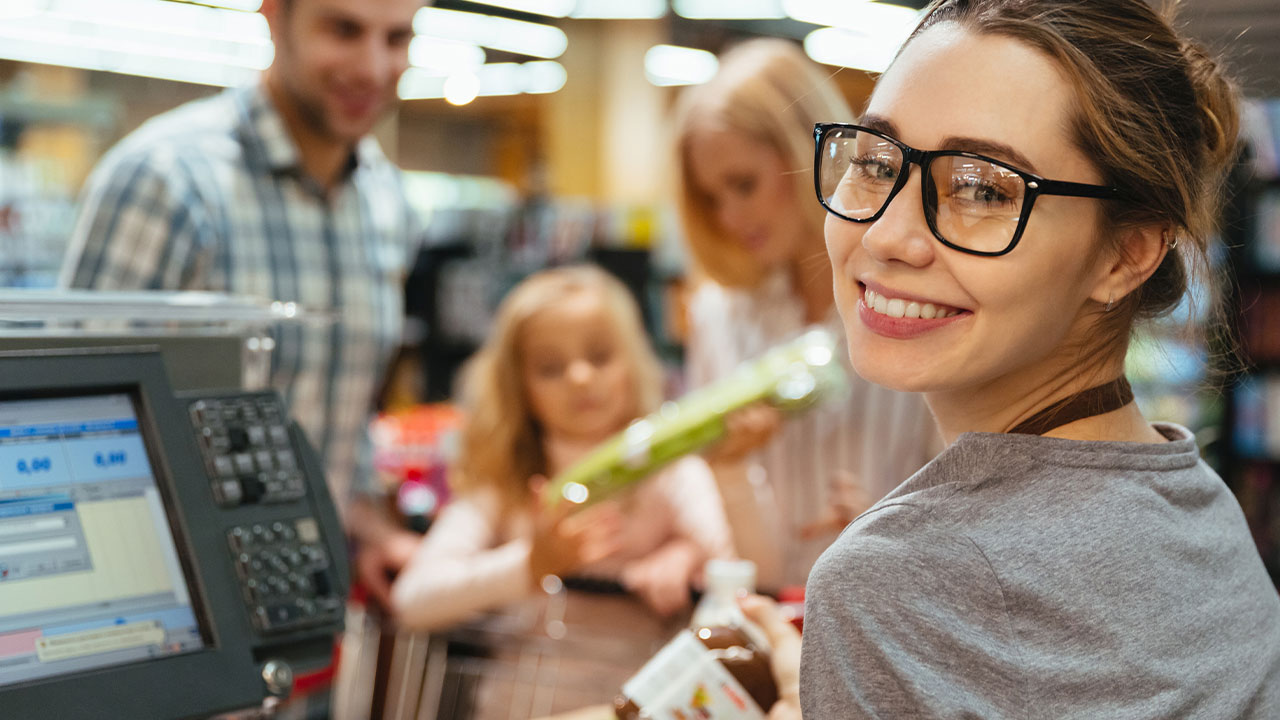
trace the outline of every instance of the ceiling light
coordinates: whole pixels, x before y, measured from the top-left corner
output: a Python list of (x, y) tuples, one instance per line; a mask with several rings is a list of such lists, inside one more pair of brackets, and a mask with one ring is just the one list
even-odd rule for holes
[(479, 95), (480, 83), (479, 79), (474, 72), (463, 71), (453, 74), (446, 78), (442, 86), (444, 99), (451, 104), (459, 106), (472, 102)]
[(567, 81), (567, 74), (564, 67), (560, 63), (552, 61), (531, 61), (523, 64), (525, 71), (525, 92), (532, 94), (542, 94), (553, 93), (561, 89)]
[(900, 33), (903, 27), (913, 28), (919, 17), (920, 11), (905, 7), (866, 0), (843, 0), (839, 2), (828, 0), (782, 0), (782, 6), (788, 16), (796, 20), (821, 25), (833, 26), (861, 32), (868, 35), (877, 35), (883, 33)]
[(409, 68), (401, 78), (398, 88), (399, 96), (403, 99), (433, 99), (444, 98), (455, 104), (464, 104), (469, 101), (456, 101), (466, 96), (473, 84), (476, 96), (516, 95), (524, 93), (537, 94), (554, 92), (563, 87), (567, 78), (564, 68), (560, 63), (552, 61), (532, 61), (524, 63), (491, 63), (480, 66), (468, 72), (462, 71), (450, 74), (435, 73), (421, 68)]
[(675, 12), (682, 17), (694, 19), (772, 19), (786, 17), (781, 0), (673, 0), (672, 4)]
[(875, 73), (884, 72), (893, 60), (910, 31), (893, 35), (873, 36), (840, 28), (820, 28), (810, 33), (804, 40), (804, 49), (810, 58), (824, 64), (853, 68)]
[(185, 3), (221, 8), (246, 12), (256, 12), (260, 9), (262, 0), (172, 0), (170, 1)]
[(46, 0), (42, 12), (0, 23), (0, 57), (20, 61), (75, 67), (204, 84), (225, 86), (247, 83), (272, 62), (273, 50), (262, 15), (192, 5), (151, 0), (118, 0), (108, 3), (95, 0)]
[(413, 24), (415, 32), (420, 35), (476, 45), (541, 58), (556, 58), (563, 54), (567, 46), (567, 37), (560, 29), (549, 25), (515, 20), (477, 13), (425, 7), (417, 11)]
[(417, 67), (449, 73), (465, 69), (471, 69), (483, 64), (486, 59), (486, 52), (477, 45), (420, 36), (416, 36), (410, 41), (409, 52), (410, 64)]
[(575, 0), (471, 0), (472, 2), (531, 14), (535, 14), (558, 18), (567, 16), (575, 7)]
[(667, 9), (665, 0), (578, 0), (575, 10), (569, 16), (580, 19), (654, 19), (664, 17)]
[(667, 86), (698, 84), (703, 83), (711, 79), (718, 69), (718, 61), (715, 55), (705, 50), (669, 45), (657, 45), (652, 47), (645, 53), (644, 64), (646, 78), (654, 85)]

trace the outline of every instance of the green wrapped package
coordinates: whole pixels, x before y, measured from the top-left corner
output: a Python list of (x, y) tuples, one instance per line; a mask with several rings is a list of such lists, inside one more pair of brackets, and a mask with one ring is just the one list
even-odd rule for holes
[(817, 327), (742, 364), (729, 376), (688, 394), (677, 401), (665, 403), (658, 411), (634, 422), (623, 431), (605, 441), (548, 483), (546, 502), (550, 508), (565, 500), (584, 507), (621, 491), (685, 455), (700, 450), (724, 437), (726, 415), (760, 401), (789, 414), (809, 409), (825, 399), (843, 396), (848, 390), (848, 379), (836, 356), (840, 349), (833, 334)]

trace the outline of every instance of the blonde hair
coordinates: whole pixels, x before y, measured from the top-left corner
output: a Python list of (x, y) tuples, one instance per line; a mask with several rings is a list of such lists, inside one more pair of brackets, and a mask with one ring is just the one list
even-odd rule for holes
[(796, 196), (805, 211), (795, 221), (805, 226), (806, 236), (815, 239), (815, 253), (826, 255), (821, 247), (823, 212), (817, 204), (802, 201), (812, 194), (813, 126), (816, 122), (850, 120), (854, 117), (845, 99), (818, 67), (793, 43), (782, 39), (757, 39), (742, 43), (723, 55), (717, 75), (706, 84), (689, 88), (681, 96), (676, 108), (677, 203), (685, 235), (698, 270), (722, 285), (751, 287), (759, 283), (764, 272), (747, 249), (725, 237), (716, 225), (711, 209), (691, 178), (688, 148), (693, 130), (710, 125), (740, 133), (744, 137), (776, 149), (794, 178)]
[(582, 292), (595, 293), (617, 330), (624, 359), (629, 362), (637, 407), (630, 409), (633, 417), (656, 410), (663, 398), (661, 366), (648, 341), (638, 306), (629, 291), (617, 278), (594, 266), (574, 266), (541, 271), (519, 283), (501, 302), (488, 338), (464, 370), (461, 400), (466, 418), (461, 432), (459, 456), (449, 480), (455, 492), (463, 493), (490, 486), (497, 490), (506, 511), (528, 503), (527, 478), (548, 471), (542, 444), (542, 430), (530, 407), (522, 378), (521, 332), (531, 318), (562, 300)]

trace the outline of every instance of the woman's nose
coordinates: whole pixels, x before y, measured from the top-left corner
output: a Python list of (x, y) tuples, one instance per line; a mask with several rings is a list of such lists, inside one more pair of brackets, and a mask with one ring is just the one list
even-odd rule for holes
[(870, 256), (883, 263), (902, 262), (915, 267), (923, 267), (933, 260), (937, 244), (927, 224), (921, 199), (923, 172), (911, 172), (906, 183), (890, 202), (879, 219), (869, 224), (862, 236), (861, 243)]

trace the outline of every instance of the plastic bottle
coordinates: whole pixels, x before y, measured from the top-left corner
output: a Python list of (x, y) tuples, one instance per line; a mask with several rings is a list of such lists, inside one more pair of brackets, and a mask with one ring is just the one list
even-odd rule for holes
[(768, 645), (759, 629), (747, 620), (737, 604), (737, 598), (754, 590), (755, 566), (749, 561), (711, 560), (705, 570), (707, 591), (695, 609), (690, 629), (679, 633), (624, 685), (615, 703), (615, 713), (620, 720), (642, 720), (646, 718), (697, 717), (707, 720), (736, 719), (763, 720), (779, 695), (772, 674)]

